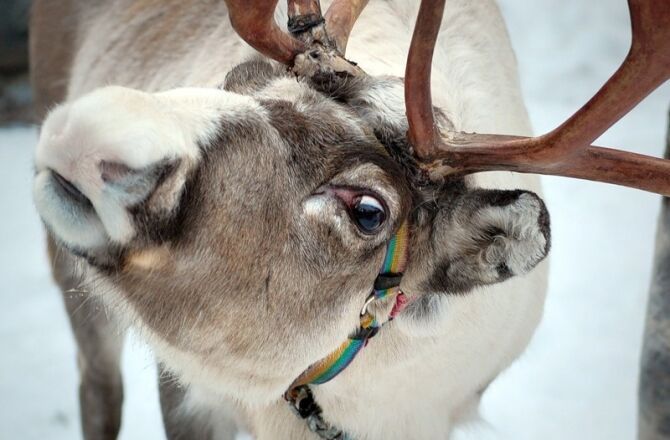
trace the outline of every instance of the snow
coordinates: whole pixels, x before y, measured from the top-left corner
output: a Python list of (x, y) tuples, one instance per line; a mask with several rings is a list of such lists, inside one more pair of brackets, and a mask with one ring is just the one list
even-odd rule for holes
[[(494, 383), (483, 399), (482, 415), (499, 438), (520, 440), (529, 439), (629, 439), (635, 437), (638, 364), (651, 266), (659, 196), (619, 187), (559, 178), (545, 178), (545, 197), (551, 213), (553, 242), (550, 288), (543, 321), (525, 355)], [(537, 132), (545, 132), (553, 128), (588, 99), (617, 67), (627, 52), (630, 36), (626, 2), (619, 0), (586, 2), (579, 0), (547, 0), (528, 2), (505, 0), (502, 5), (519, 61), (522, 85), (533, 124)], [(663, 155), (670, 91), (670, 84), (664, 85), (598, 140), (600, 145), (622, 148), (657, 156)]]
[[(556, 178), (545, 178), (545, 198), (552, 214), (553, 244), (550, 290), (544, 319), (527, 352), (491, 386), (482, 403), (483, 422), (464, 429), (459, 439), (473, 438), (510, 439), (629, 439), (635, 436), (637, 374), (659, 196), (608, 185)], [(0, 271), (0, 341), (3, 351), (0, 364), (0, 439), (79, 439), (75, 346), (58, 291), (51, 282), (44, 246), (44, 234), (31, 202), (32, 153), (37, 139), (35, 128), (16, 127), (0, 130)], [(547, 132), (585, 102), (613, 71), (626, 53), (629, 37), (627, 12), (624, 0), (538, 0), (534, 1), (502, 0), (502, 6), (519, 59), (523, 89), (536, 132)], [(154, 362), (149, 351), (131, 335), (123, 357), (126, 398), (121, 439), (164, 439), (158, 405)], [(663, 150), (670, 84), (664, 85), (601, 138), (599, 144), (660, 156)]]

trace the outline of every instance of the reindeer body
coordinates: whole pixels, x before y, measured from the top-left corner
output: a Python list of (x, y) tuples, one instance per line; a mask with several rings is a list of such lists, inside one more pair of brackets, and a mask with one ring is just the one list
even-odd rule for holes
[[(540, 319), (546, 287), (546, 264), (541, 264), (528, 274), (459, 295), (442, 295), (434, 291), (420, 298), (379, 334), (341, 376), (312, 390), (328, 419), (359, 439), (447, 438), (456, 423), (472, 414), (485, 387), (523, 351)], [(225, 5), (220, 1), (181, 1), (119, 0), (112, 2), (71, 1), (58, 3), (58, 19), (50, 1), (37, 2), (33, 17), (33, 78), (43, 110), (57, 102), (72, 102), (101, 87), (111, 85), (127, 87), (147, 92), (160, 92), (180, 87), (219, 88), (229, 71), (242, 62), (259, 56), (230, 28)], [(282, 361), (253, 361), (255, 355), (230, 348), (224, 358), (204, 357), (175, 346), (171, 338), (152, 325), (145, 325), (147, 314), (122, 293), (124, 283), (100, 278), (86, 268), (77, 276), (74, 256), (55, 260), (55, 276), (64, 289), (76, 287), (80, 276), (96, 278), (93, 291), (123, 325), (135, 325), (155, 350), (159, 361), (183, 384), (183, 388), (164, 388), (163, 395), (169, 434), (190, 429), (213, 438), (232, 438), (231, 418), (245, 425), (258, 440), (314, 438), (279, 398), (294, 367), (283, 366)], [(440, 36), (434, 62), (433, 97), (457, 131), (529, 135), (530, 127), (521, 98), (514, 57), (497, 5), (492, 1), (450, 1), (443, 23), (449, 23)], [(370, 74), (402, 76), (418, 2), (407, 0), (373, 1), (358, 20), (346, 54)], [(301, 365), (305, 366), (332, 350), (355, 323), (358, 311), (354, 303), (344, 303), (333, 314), (352, 317), (334, 324), (325, 320), (293, 341), (292, 350), (300, 351), (315, 334), (318, 346), (307, 351)], [(78, 334), (83, 367), (117, 372), (120, 344), (105, 322), (100, 333)], [(508, 173), (492, 173), (469, 176), (469, 183), (481, 188), (540, 190), (538, 177)], [(237, 322), (209, 324), (237, 326), (240, 333), (254, 332), (256, 312), (251, 306)], [(283, 87), (273, 88), (274, 97), (292, 96), (299, 85), (287, 78)], [(158, 253), (144, 253), (139, 264), (150, 267), (163, 257)], [(147, 292), (153, 295), (157, 314), (171, 305), (161, 302), (160, 292)], [(105, 365), (95, 367), (90, 351), (102, 351)], [(214, 344), (203, 331), (193, 346)], [(100, 338), (98, 343), (86, 354), (87, 339)], [(412, 257), (419, 260), (422, 249), (412, 249)], [(382, 101), (394, 102), (397, 96), (380, 97)], [(269, 172), (267, 167), (257, 164), (257, 172)], [(76, 331), (80, 318), (71, 314)], [(61, 48), (53, 47), (52, 41), (63, 41)], [(197, 113), (200, 109), (196, 106), (184, 110)], [(85, 370), (82, 393), (86, 394)], [(251, 272), (255, 262), (248, 261)]]

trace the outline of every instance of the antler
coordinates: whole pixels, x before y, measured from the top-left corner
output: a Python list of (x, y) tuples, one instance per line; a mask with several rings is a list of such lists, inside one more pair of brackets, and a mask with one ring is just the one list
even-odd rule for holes
[[(670, 195), (670, 161), (629, 152), (589, 145), (654, 90), (670, 77), (670, 2), (654, 0), (629, 0), (633, 33), (632, 47), (622, 65), (591, 100), (556, 129), (542, 136), (529, 138), (516, 136), (443, 132), (435, 125), (431, 100), (430, 81), (432, 57), (446, 0), (422, 0), (408, 58), (405, 81), (406, 107), (409, 125), (409, 139), (421, 166), (433, 178), (440, 179), (447, 176), (485, 171), (502, 170), (563, 176), (613, 183)], [(323, 19), (319, 0), (288, 0), (289, 24), (292, 36), (281, 31), (272, 17), (278, 0), (226, 0), (233, 26), (243, 39), (262, 53), (289, 66), (300, 60), (302, 64), (293, 68), (297, 73), (312, 74), (319, 69), (356, 74), (363, 74), (342, 58), (352, 27), (369, 0), (334, 0)], [(317, 57), (300, 56), (316, 44), (322, 49)]]
[(274, 13), (278, 0), (225, 0), (228, 8), (231, 23), (236, 32), (249, 44), (261, 53), (286, 65), (292, 65), (293, 61), (297, 55), (308, 49), (304, 43), (288, 35), (281, 30), (274, 19)]
[(433, 118), (430, 85), (430, 71), (434, 46), (440, 26), (445, 0), (422, 0), (406, 68), (405, 92), (410, 142), (424, 169), (434, 177), (494, 170), (502, 170), (572, 177), (618, 184), (654, 192), (670, 196), (670, 161), (628, 152), (589, 145), (654, 90), (670, 78), (670, 2), (653, 0), (629, 0), (633, 37), (630, 51), (621, 66), (592, 99), (556, 129), (542, 136), (529, 138), (511, 136), (440, 132)]
[(339, 52), (345, 54), (348, 40), (350, 33), (356, 21), (367, 4), (369, 0), (334, 0), (327, 12), (325, 17), (326, 23), (326, 27), (330, 36), (334, 41)]
[(231, 23), (236, 32), (249, 44), (263, 54), (291, 67), (297, 55), (306, 52), (309, 48), (310, 41), (306, 42), (294, 37), (300, 35), (325, 22), (325, 26), (328, 32), (328, 37), (320, 43), (334, 49), (342, 56), (345, 52), (348, 38), (356, 20), (369, 0), (334, 0), (324, 18), (321, 13), (320, 0), (288, 0), (289, 29), (293, 36), (284, 33), (278, 26), (273, 16), (278, 0), (225, 0), (228, 7)]

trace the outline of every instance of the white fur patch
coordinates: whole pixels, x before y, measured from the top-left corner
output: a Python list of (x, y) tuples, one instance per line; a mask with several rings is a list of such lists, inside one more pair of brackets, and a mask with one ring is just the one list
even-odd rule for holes
[(320, 223), (327, 223), (331, 225), (336, 232), (340, 235), (342, 239), (346, 238), (345, 234), (348, 229), (345, 222), (349, 221), (348, 218), (343, 218), (345, 215), (333, 195), (323, 194), (308, 197), (302, 204), (303, 215), (313, 221)]

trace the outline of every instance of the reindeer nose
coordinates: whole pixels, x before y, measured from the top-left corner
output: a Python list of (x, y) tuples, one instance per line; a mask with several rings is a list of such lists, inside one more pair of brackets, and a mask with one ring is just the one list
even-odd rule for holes
[(103, 182), (112, 184), (118, 182), (126, 177), (131, 174), (136, 174), (137, 172), (126, 165), (122, 163), (113, 162), (102, 160), (99, 165), (101, 176)]
[(177, 170), (186, 170), (195, 165), (201, 157), (201, 146), (218, 136), (221, 117), (230, 95), (220, 90), (180, 89), (155, 94), (114, 86), (99, 89), (53, 109), (43, 123), (35, 157), (36, 172), (34, 190), (34, 198), (40, 215), (58, 237), (79, 249), (108, 243), (125, 244), (135, 237), (137, 230), (134, 208), (146, 203), (156, 209), (174, 204), (182, 188), (183, 178), (172, 178)]
[[(118, 200), (122, 200), (129, 204), (136, 202), (146, 196), (157, 184), (160, 179), (173, 168), (173, 164), (164, 160), (138, 170), (132, 169), (124, 164), (102, 160), (98, 165), (96, 172), (80, 173), (75, 172), (71, 174), (78, 180), (74, 182), (65, 177), (55, 168), (49, 168), (55, 186), (62, 196), (82, 206), (93, 206), (90, 198), (84, 193), (86, 192), (93, 197), (97, 194), (105, 194)], [(95, 187), (100, 187), (96, 192)]]
[(110, 195), (114, 196), (121, 201), (127, 206), (133, 205), (144, 199), (168, 176), (179, 166), (180, 159), (164, 159), (159, 161), (138, 169), (133, 169), (122, 163), (103, 161), (98, 166), (100, 177), (105, 186), (105, 192)]
[(92, 205), (90, 201), (73, 183), (66, 179), (61, 175), (58, 172), (51, 170), (55, 182), (58, 187), (68, 196), (78, 203), (89, 206)]

